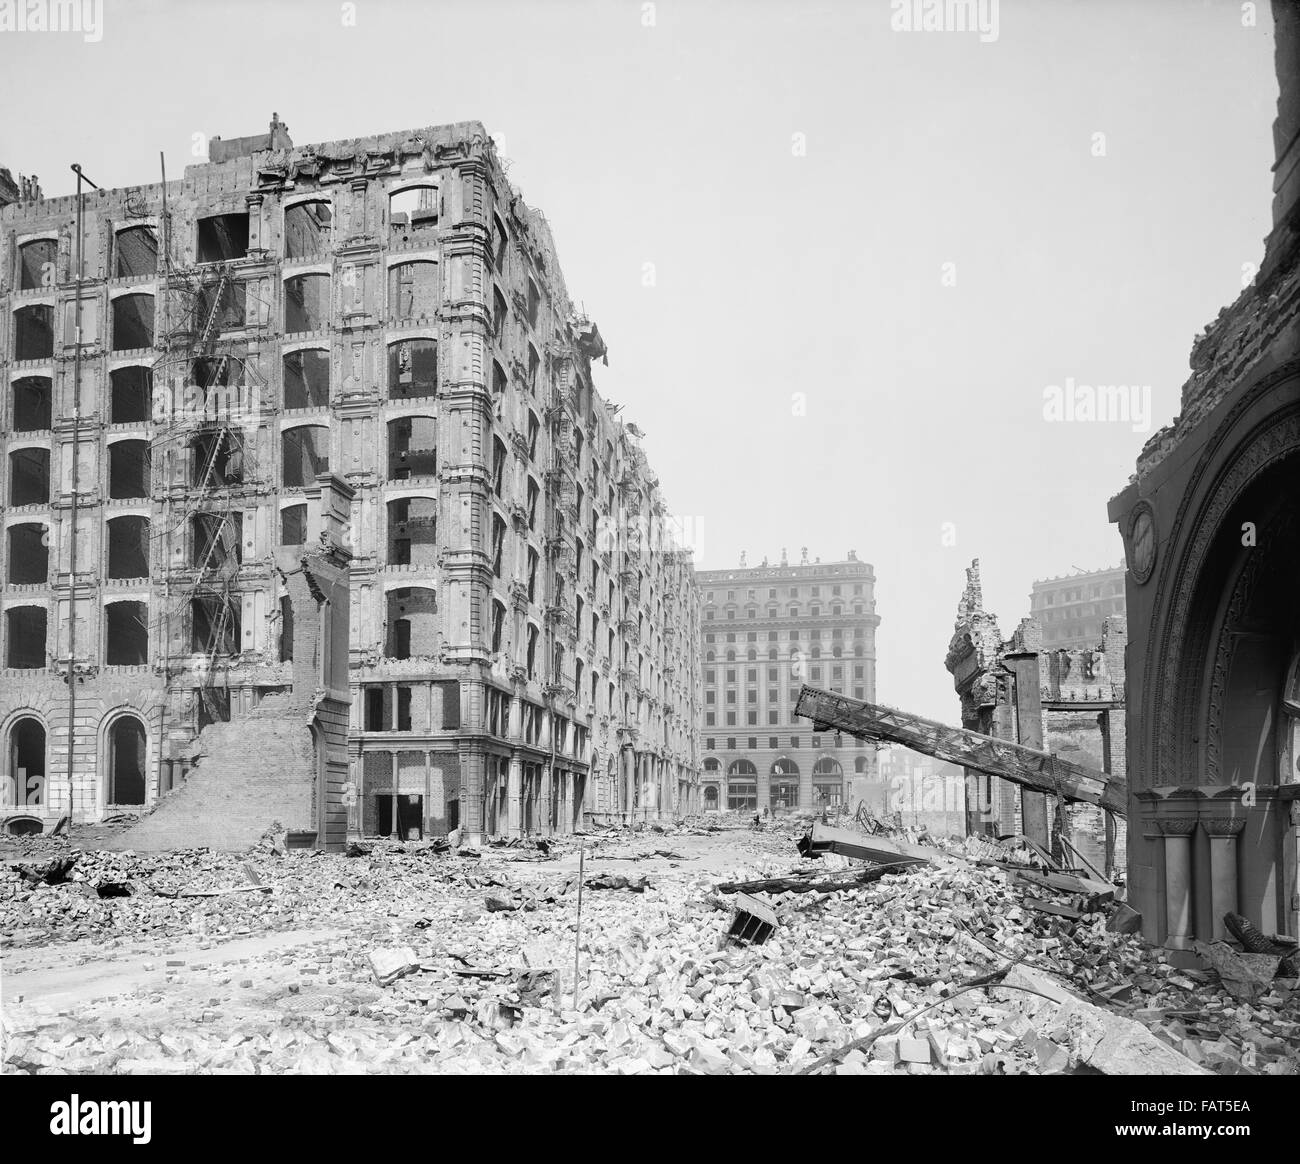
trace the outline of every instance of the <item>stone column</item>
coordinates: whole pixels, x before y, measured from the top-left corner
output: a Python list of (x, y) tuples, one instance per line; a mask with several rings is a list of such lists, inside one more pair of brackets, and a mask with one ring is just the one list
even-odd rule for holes
[(399, 776), (398, 753), (394, 749), (390, 752), (391, 792), (391, 811), (390, 836), (398, 837), (398, 788)]
[(1223, 920), (1226, 912), (1238, 912), (1238, 836), (1244, 828), (1245, 818), (1214, 818), (1201, 821), (1209, 838), (1212, 927), (1212, 939), (1227, 938), (1227, 930)]
[[(431, 832), (430, 823), (435, 817), (443, 817), (446, 805), (445, 788), (443, 792), (443, 801), (439, 807), (442, 811), (435, 814), (432, 790), (432, 754), (429, 750), (425, 750), (425, 764), (423, 810), (421, 822), (421, 839)], [(457, 821), (458, 825), (469, 824), (469, 821)]]
[(508, 775), (507, 824), (508, 834), (512, 836), (522, 836), (523, 804), (523, 783), (522, 760), (516, 750), (510, 757)]
[(1189, 949), (1194, 938), (1194, 920), (1192, 908), (1192, 837), (1196, 824), (1196, 817), (1168, 817), (1157, 820), (1164, 842), (1166, 921), (1167, 928), (1166, 947), (1174, 949)]

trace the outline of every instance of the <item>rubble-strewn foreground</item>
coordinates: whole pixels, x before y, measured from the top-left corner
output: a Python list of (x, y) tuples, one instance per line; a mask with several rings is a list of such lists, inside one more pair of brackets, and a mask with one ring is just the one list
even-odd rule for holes
[[(153, 856), (75, 849), (56, 839), (10, 840), (3, 873), (4, 1071), (49, 1073), (616, 1072), (931, 1074), (1112, 1072), (1295, 1074), (1300, 1063), (1300, 993), (1295, 979), (1271, 978), (1278, 959), (1251, 962), (1215, 946), (1219, 970), (1178, 969), (1136, 937), (1106, 930), (1115, 905), (1075, 919), (1069, 897), (1044, 888), (1030, 893), (1012, 871), (968, 862), (908, 869), (849, 890), (760, 895), (777, 915), (777, 929), (764, 945), (724, 943), (735, 899), (718, 886), (773, 876), (843, 878), (865, 867), (838, 855), (800, 861), (789, 828), (765, 832), (688, 826), (670, 831), (612, 832), (541, 847), (488, 847), (477, 856), (382, 841), (353, 857), (279, 851), (269, 840), (244, 856), (192, 851)], [(578, 1000), (572, 997), (579, 841), (585, 846)], [(1002, 983), (958, 992), (965, 983), (1005, 975)], [(1044, 912), (1026, 904), (1027, 894), (1063, 912)]]

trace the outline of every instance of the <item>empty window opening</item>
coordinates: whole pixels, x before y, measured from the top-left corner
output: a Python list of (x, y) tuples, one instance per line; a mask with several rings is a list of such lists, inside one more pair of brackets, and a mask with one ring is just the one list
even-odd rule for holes
[(215, 656), (236, 655), (240, 651), (241, 633), (240, 627), (241, 611), (237, 595), (198, 595), (191, 600), (191, 619), (192, 627), (191, 648), (192, 652)]
[(536, 662), (538, 639), (538, 628), (530, 624), (527, 633), (527, 642), (526, 665), (527, 674), (530, 679), (535, 677)]
[(287, 430), (282, 435), (282, 484), (286, 487), (303, 487), (314, 484), (317, 475), (329, 472), (329, 429), (324, 425), (306, 425)]
[(365, 688), (365, 731), (381, 731), (388, 730), (384, 713), (385, 709), (385, 691), (383, 687), (374, 686)]
[(149, 576), (150, 523), (148, 518), (140, 516), (124, 516), (109, 519), (106, 524), (108, 545), (107, 564), (107, 578), (112, 579), (143, 579)]
[(504, 270), (508, 235), (505, 227), (499, 216), (494, 215), (490, 245), (490, 260), (494, 268), (500, 275)]
[(535, 530), (540, 487), (537, 482), (529, 477), (527, 485), (527, 515), (529, 530)]
[(507, 317), (508, 309), (506, 299), (498, 287), (493, 289), (493, 309), (491, 325), (493, 338), (498, 340), (502, 337)]
[(53, 287), (57, 282), (56, 260), (57, 256), (57, 241), (52, 239), (41, 239), (22, 244), (19, 248), (19, 290), (28, 290)]
[(249, 239), (249, 213), (243, 212), (210, 216), (198, 219), (196, 262), (203, 263), (230, 261), (244, 258), (248, 255)]
[(48, 611), (45, 607), (23, 606), (11, 608), (6, 612), (6, 639), (7, 645), (6, 666), (16, 669), (41, 669), (47, 667), (47, 623)]
[(159, 244), (157, 233), (152, 226), (142, 225), (119, 231), (116, 235), (114, 274), (119, 278), (151, 276), (157, 273)]
[(438, 386), (438, 351), (436, 341), (431, 339), (413, 339), (390, 344), (388, 350), (388, 395), (390, 399), (412, 398), (436, 395)]
[(191, 363), (191, 381), (197, 387), (204, 390), (215, 387), (226, 387), (241, 382), (243, 368), (240, 362), (227, 356), (195, 358)]
[(148, 442), (141, 440), (121, 440), (108, 445), (109, 471), (109, 496), (113, 499), (126, 499), (143, 498), (149, 496), (150, 462), (150, 450)]
[(502, 650), (503, 634), (506, 612), (505, 605), (498, 600), (493, 600), (492, 621), (492, 637), (491, 650), (495, 653)]
[(530, 326), (536, 327), (540, 304), (540, 292), (535, 282), (529, 278), (527, 290), (527, 315)]
[(122, 716), (115, 721), (109, 731), (109, 784), (107, 803), (116, 806), (141, 805), (145, 804), (147, 739), (143, 723), (135, 716)]
[(146, 603), (137, 601), (112, 602), (105, 606), (105, 663), (111, 666), (142, 666), (148, 663), (148, 616)]
[(200, 286), (194, 301), (194, 325), (200, 336), (208, 338), (228, 331), (244, 328), (246, 320), (247, 285), (243, 282), (223, 278), (211, 279)]
[(111, 370), (110, 375), (110, 411), (109, 422), (113, 424), (142, 423), (148, 420), (151, 409), (153, 386), (152, 370), (144, 366), (130, 366)]
[(437, 470), (436, 443), (437, 439), (437, 421), (434, 417), (415, 416), (399, 418), (388, 423), (389, 443), (389, 480), (406, 480), (415, 478), (436, 476)]
[(284, 221), (285, 239), (285, 257), (290, 258), (311, 257), (329, 251), (331, 235), (332, 211), (329, 201), (309, 201), (295, 204), (286, 209)]
[(43, 448), (24, 448), (13, 451), (10, 455), (10, 483), (9, 504), (15, 507), (27, 505), (47, 505), (50, 498), (50, 451)]
[(200, 570), (228, 573), (235, 572), (242, 560), (242, 512), (235, 511), (228, 513), (197, 513), (192, 516), (191, 565)]
[(494, 575), (501, 578), (506, 526), (504, 519), (499, 514), (494, 514), (493, 519), (492, 550), (492, 562)]
[(223, 688), (203, 687), (196, 691), (199, 699), (198, 722), (200, 730), (212, 723), (221, 722), (229, 722), (231, 717), (229, 691)]
[(188, 444), (191, 461), (191, 484), (203, 488), (222, 488), (243, 483), (243, 452), (242, 443), (237, 435), (227, 427), (197, 434)]
[(307, 507), (304, 503), (287, 507), (281, 510), (280, 519), (280, 544), (285, 546), (304, 545), (306, 541)]
[(495, 395), (499, 396), (505, 392), (508, 382), (507, 374), (502, 366), (499, 362), (493, 361), (492, 390)]
[(538, 384), (538, 377), (540, 366), (540, 357), (536, 349), (530, 344), (528, 348), (528, 384), (530, 393), (535, 395)]
[(492, 472), (494, 493), (499, 499), (502, 495), (507, 457), (506, 444), (499, 438), (493, 437), (493, 465)]
[(279, 598), (280, 624), (280, 634), (279, 657), (281, 662), (291, 662), (294, 657), (294, 621), (292, 600), (285, 594)]
[(394, 565), (436, 566), (437, 562), (437, 501), (430, 498), (404, 498), (388, 502), (389, 534), (388, 563)]
[(438, 189), (434, 186), (422, 186), (405, 189), (390, 195), (389, 202), (390, 229), (394, 239), (403, 242), (418, 241), (436, 234), (439, 205)]
[(389, 318), (393, 321), (415, 321), (432, 319), (436, 314), (439, 297), (439, 277), (437, 264), (431, 261), (414, 261), (395, 265), (389, 270)]
[(298, 275), (285, 281), (285, 333), (297, 333), (323, 330), (328, 327), (330, 316), (330, 279), (327, 274), (318, 273)]
[(24, 717), (16, 723), (11, 731), (9, 743), (9, 767), (7, 775), (8, 803), (30, 807), (45, 804), (46, 748), (46, 732), (44, 726), (35, 717)]
[(13, 383), (13, 432), (48, 431), (52, 424), (52, 380), (46, 377), (23, 377)]
[(146, 294), (133, 294), (116, 297), (112, 302), (112, 350), (117, 351), (142, 349), (152, 347), (154, 338), (154, 296)]
[(412, 687), (400, 684), (397, 688), (396, 731), (412, 731)]
[(53, 355), (53, 336), (54, 310), (51, 305), (35, 304), (17, 309), (14, 313), (15, 334), (14, 358), (18, 361), (48, 359)]
[(284, 408), (289, 409), (319, 408), (328, 406), (330, 390), (330, 361), (328, 352), (317, 349), (310, 349), (290, 353), (284, 357), (283, 365), (284, 381)]
[(389, 635), (386, 654), (391, 658), (400, 659), (435, 656), (437, 652), (437, 611), (436, 592), (431, 588), (412, 587), (388, 591), (387, 606)]
[(12, 584), (43, 584), (48, 582), (48, 526), (36, 523), (24, 523), (10, 526), (7, 532), (8, 564), (7, 581)]

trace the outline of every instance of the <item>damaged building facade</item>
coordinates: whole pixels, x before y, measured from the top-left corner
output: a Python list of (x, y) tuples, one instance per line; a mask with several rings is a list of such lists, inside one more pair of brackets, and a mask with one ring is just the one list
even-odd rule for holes
[[(512, 189), (482, 125), (465, 123), (296, 148), (277, 116), (262, 136), (210, 143), (209, 162), (187, 168), (183, 180), (85, 194), (80, 311), (77, 307), (76, 198), (42, 198), (33, 181), (0, 208), (0, 353), (4, 442), (0, 722), (7, 808), (50, 819), (71, 808), (77, 821), (148, 808), (183, 781), (221, 727), (248, 721), (267, 698), (294, 692), (300, 621), (328, 599), (347, 652), (344, 756), (330, 743), (328, 787), (352, 832), (490, 835), (566, 832), (585, 817), (653, 819), (692, 810), (698, 797), (699, 599), (693, 568), (635, 435), (593, 388), (592, 364), (607, 354), (598, 329), (570, 301), (545, 220)], [(293, 565), (325, 552), (346, 555), (345, 590), (294, 603)], [(311, 641), (337, 665), (338, 640), (323, 632)], [(69, 775), (69, 672), (77, 687)]]
[(706, 811), (730, 809), (743, 812), (818, 811), (862, 797), (877, 775), (876, 750), (862, 740), (832, 732), (812, 732), (809, 722), (794, 713), (801, 686), (806, 683), (872, 702), (875, 698), (876, 668), (874, 569), (851, 551), (845, 561), (809, 561), (806, 547), (799, 563), (790, 564), (783, 550), (780, 563), (747, 567), (744, 555), (737, 570), (701, 571), (698, 576), (704, 600), (704, 753), (701, 806)]
[(1300, 612), (1293, 589), (1300, 572), (1300, 11), (1293, 3), (1273, 3), (1278, 83), (1272, 223), (1255, 280), (1195, 339), (1178, 417), (1147, 442), (1128, 486), (1110, 502), (1109, 515), (1124, 539), (1128, 569), (1126, 602), (1133, 629), (1128, 669), (1130, 824), (1128, 851), (1131, 902), (1142, 912), (1145, 937), (1177, 949), (1224, 935), (1224, 913), (1239, 912), (1265, 933), (1300, 934), (1300, 767)]
[(1090, 648), (1100, 641), (1104, 619), (1125, 616), (1125, 567), (1121, 566), (1093, 571), (1077, 571), (1071, 574), (1033, 582), (1030, 597), (1030, 615), (1042, 628), (1044, 645), (1053, 648)]
[[(984, 609), (978, 559), (969, 567), (945, 664), (961, 702), (961, 724), (966, 729), (1013, 742), (1095, 770), (1123, 777), (1126, 769), (1125, 651), (1127, 636), (1125, 618), (1111, 615), (1102, 620), (1099, 641), (1089, 648), (1049, 647), (1037, 618), (1024, 618), (1009, 640), (1003, 640), (996, 617)], [(1098, 869), (1108, 872), (1124, 860), (1124, 824), (1096, 805), (1067, 803), (1058, 819), (1056, 798), (991, 774), (966, 771), (966, 832), (1002, 836), (1022, 833), (1050, 851), (1061, 834)]]

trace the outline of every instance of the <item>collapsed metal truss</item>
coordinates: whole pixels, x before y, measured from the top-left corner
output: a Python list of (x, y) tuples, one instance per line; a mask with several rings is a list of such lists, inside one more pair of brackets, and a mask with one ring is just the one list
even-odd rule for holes
[(1014, 743), (805, 685), (801, 689), (795, 710), (798, 715), (810, 719), (817, 728), (843, 732), (859, 738), (899, 743), (913, 750), (1073, 802), (1096, 804), (1122, 817), (1127, 815), (1127, 786), (1123, 777), (1109, 774)]

